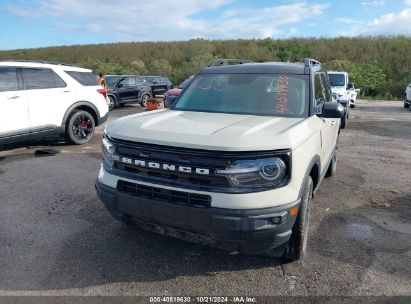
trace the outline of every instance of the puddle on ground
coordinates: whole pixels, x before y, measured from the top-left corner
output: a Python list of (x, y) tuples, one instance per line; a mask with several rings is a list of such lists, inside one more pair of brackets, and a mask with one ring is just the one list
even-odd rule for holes
[(44, 157), (53, 156), (61, 152), (51, 149), (39, 149), (34, 152), (34, 156), (37, 157)]
[(371, 239), (375, 239), (374, 230), (371, 226), (364, 224), (352, 223), (343, 227), (343, 233), (348, 237), (356, 240)]

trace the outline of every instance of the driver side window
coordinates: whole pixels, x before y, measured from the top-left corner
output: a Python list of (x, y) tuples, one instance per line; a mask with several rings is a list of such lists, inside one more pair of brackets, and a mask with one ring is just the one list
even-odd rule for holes
[(321, 113), (322, 107), (326, 100), (326, 96), (325, 89), (323, 86), (320, 73), (318, 73), (314, 75), (314, 101), (313, 105), (315, 114)]

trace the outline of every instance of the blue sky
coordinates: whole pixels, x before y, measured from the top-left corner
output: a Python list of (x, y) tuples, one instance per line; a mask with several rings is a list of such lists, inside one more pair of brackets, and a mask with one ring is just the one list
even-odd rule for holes
[(326, 1), (246, 0), (154, 0), (150, 1), (120, 0), (2, 0), (0, 4), (0, 50), (81, 44), (110, 43), (136, 41), (153, 41), (186, 40), (198, 38), (215, 39), (260, 38), (323, 37), (385, 35), (405, 35), (411, 37), (411, 0), (364, 0)]

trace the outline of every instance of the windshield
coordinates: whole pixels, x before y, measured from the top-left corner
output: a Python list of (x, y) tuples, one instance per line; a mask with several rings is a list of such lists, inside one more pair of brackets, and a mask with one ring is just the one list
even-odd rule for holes
[(308, 114), (308, 106), (309, 102), (308, 93), (308, 76), (304, 75), (255, 74), (203, 74), (196, 77), (185, 90), (176, 103), (173, 108), (177, 110), (198, 111), (224, 113), (276, 116), (297, 117), (306, 117)]
[(107, 86), (108, 86), (108, 88), (112, 89), (115, 85), (121, 78), (121, 76), (106, 76), (105, 78)]
[(183, 89), (188, 85), (193, 78), (192, 76), (188, 78), (181, 83), (178, 87), (178, 88)]
[(345, 75), (343, 74), (329, 74), (329, 77), (331, 86), (345, 86)]

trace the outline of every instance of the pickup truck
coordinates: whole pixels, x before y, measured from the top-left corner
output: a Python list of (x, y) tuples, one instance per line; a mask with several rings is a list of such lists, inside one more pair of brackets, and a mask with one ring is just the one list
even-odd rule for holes
[(169, 108), (127, 116), (112, 122), (106, 126), (102, 143), (103, 159), (95, 186), (98, 196), (114, 218), (124, 223), (134, 223), (145, 229), (173, 237), (247, 254), (262, 254), (291, 261), (303, 258), (306, 253), (312, 200), (324, 177), (334, 175), (337, 167), (337, 145), (341, 119), (345, 113), (343, 106), (333, 99), (327, 73), (318, 61), (308, 58), (302, 63), (249, 63), (208, 67), (199, 72)]

